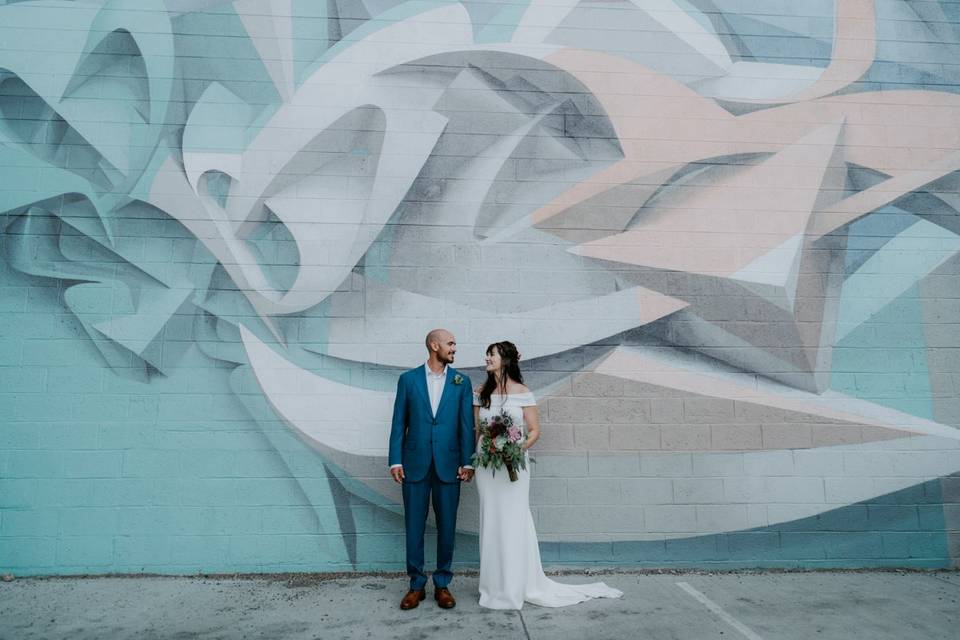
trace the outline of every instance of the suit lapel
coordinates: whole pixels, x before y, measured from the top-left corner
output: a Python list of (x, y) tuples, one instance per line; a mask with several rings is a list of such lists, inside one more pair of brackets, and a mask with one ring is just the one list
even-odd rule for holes
[(455, 374), (454, 369), (447, 365), (447, 374), (446, 376), (443, 390), (435, 418), (438, 417), (442, 411), (445, 403), (449, 396), (453, 394), (452, 386), (454, 386), (452, 380)]
[(422, 365), (414, 370), (418, 373), (415, 374), (415, 386), (419, 392), (422, 400), (426, 405), (428, 413), (432, 413), (428, 390), (426, 384), (426, 365)]

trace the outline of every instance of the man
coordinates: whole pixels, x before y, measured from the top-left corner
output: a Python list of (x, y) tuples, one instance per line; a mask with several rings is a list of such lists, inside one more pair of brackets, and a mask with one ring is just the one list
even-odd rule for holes
[(405, 610), (415, 608), (426, 597), (425, 588), (427, 578), (424, 572), (424, 533), (431, 496), (437, 528), (437, 568), (433, 575), (435, 600), (441, 608), (453, 608), (456, 603), (449, 589), (461, 481), (470, 482), (474, 472), (471, 462), (475, 443), (471, 381), (451, 367), (456, 353), (456, 340), (451, 332), (436, 328), (428, 334), (425, 341), (429, 356), (426, 364), (403, 373), (398, 381), (389, 445), (389, 462), (394, 480), (402, 485), (405, 525), (407, 569), (410, 580), (409, 590), (403, 598), (400, 607)]

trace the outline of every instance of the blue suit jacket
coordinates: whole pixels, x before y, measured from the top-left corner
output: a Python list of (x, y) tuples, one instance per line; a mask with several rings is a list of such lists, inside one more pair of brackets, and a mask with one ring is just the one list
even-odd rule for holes
[(459, 374), (451, 367), (447, 366), (447, 375), (436, 417), (432, 413), (426, 382), (425, 364), (401, 374), (398, 382), (389, 445), (389, 465), (402, 464), (406, 481), (417, 482), (426, 478), (432, 460), (439, 478), (442, 482), (456, 482), (458, 467), (472, 464), (475, 443), (471, 380), (461, 373), (462, 382), (458, 385), (452, 381)]

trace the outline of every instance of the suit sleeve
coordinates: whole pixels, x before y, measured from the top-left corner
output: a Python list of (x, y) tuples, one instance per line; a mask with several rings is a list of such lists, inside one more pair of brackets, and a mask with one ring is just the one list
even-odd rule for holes
[(396, 398), (395, 399), (389, 443), (388, 465), (392, 466), (402, 464), (402, 457), (401, 453), (403, 440), (406, 429), (406, 385), (403, 377), (398, 378)]
[(473, 464), (472, 460), (475, 448), (475, 432), (474, 415), (472, 399), (472, 388), (468, 385), (464, 385), (465, 389), (460, 395), (459, 417), (460, 433), (460, 447), (461, 455), (460, 466), (465, 466)]

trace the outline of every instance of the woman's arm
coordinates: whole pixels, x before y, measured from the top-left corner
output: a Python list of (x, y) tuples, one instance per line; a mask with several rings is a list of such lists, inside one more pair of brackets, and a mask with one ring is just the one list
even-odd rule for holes
[(536, 405), (523, 407), (523, 416), (527, 431), (527, 439), (523, 446), (524, 450), (530, 449), (540, 436), (539, 413)]
[[(474, 420), (475, 442), (479, 442), (479, 438), (480, 422), (479, 415), (480, 407), (474, 403), (473, 409), (474, 413)], [(477, 387), (474, 392), (475, 396), (479, 396), (481, 388)]]

